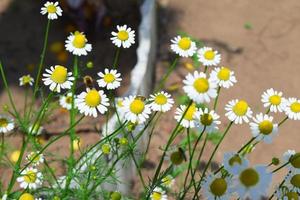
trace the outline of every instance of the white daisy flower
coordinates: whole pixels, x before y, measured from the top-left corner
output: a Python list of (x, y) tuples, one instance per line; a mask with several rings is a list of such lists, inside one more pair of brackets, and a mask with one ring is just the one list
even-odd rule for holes
[(17, 178), (17, 180), (20, 184), (20, 187), (26, 189), (35, 189), (39, 187), (42, 183), (42, 179), (43, 177), (41, 172), (40, 172), (35, 168), (30, 167), (26, 169), (21, 173), (21, 176)]
[(243, 168), (247, 167), (249, 163), (247, 159), (241, 156), (237, 153), (233, 152), (228, 152), (224, 154), (223, 165), (225, 170), (227, 170), (230, 174), (235, 175), (238, 173), (241, 168)]
[(218, 128), (217, 126), (222, 123), (218, 120), (220, 118), (213, 110), (209, 111), (208, 108), (202, 109), (200, 108), (196, 113), (195, 117), (196, 121), (196, 127), (199, 127), (201, 133), (205, 127), (205, 132), (207, 132), (209, 134), (214, 132), (219, 129)]
[(107, 108), (109, 105), (109, 100), (102, 90), (97, 91), (96, 89), (91, 89), (87, 88), (86, 91), (83, 92), (78, 95), (75, 100), (75, 104), (79, 111), (81, 113), (87, 116), (90, 116), (97, 117), (97, 110), (102, 114), (103, 114), (109, 109)]
[(271, 88), (267, 90), (262, 94), (261, 99), (262, 102), (264, 107), (268, 107), (269, 108), (271, 112), (283, 112), (285, 107), (285, 100), (282, 96), (282, 92), (275, 91), (273, 88)]
[[(188, 109), (186, 112), (185, 111), (187, 108), (188, 107), (184, 105), (180, 105), (176, 110), (175, 114), (175, 118), (179, 123), (180, 119), (181, 121), (180, 125), (186, 128), (194, 128), (196, 126), (195, 117), (198, 110), (195, 103), (193, 103)], [(184, 112), (185, 114), (183, 117)]]
[(226, 67), (224, 67), (218, 68), (220, 67), (213, 69), (210, 75), (211, 79), (212, 80), (216, 82), (219, 86), (224, 88), (228, 88), (234, 85), (237, 81), (234, 75), (234, 72), (230, 70), (230, 69)]
[(124, 103), (124, 99), (120, 97), (118, 98), (116, 98), (115, 101), (116, 111), (117, 111), (120, 118), (121, 119), (123, 119), (125, 114)]
[(72, 72), (68, 72), (66, 67), (65, 69), (65, 67), (58, 65), (53, 66), (55, 67), (51, 66), (49, 71), (49, 69), (46, 69), (47, 74), (46, 72), (42, 75), (46, 78), (41, 79), (43, 80), (45, 85), (47, 86), (50, 85), (49, 88), (51, 91), (55, 91), (59, 93), (60, 93), (61, 89), (70, 89), (73, 84), (74, 78), (73, 76), (72, 78)]
[[(67, 93), (69, 94), (60, 96), (59, 102), (60, 106), (68, 110), (71, 110), (72, 106), (72, 93)], [(75, 95), (74, 98), (76, 98)]]
[(168, 199), (165, 190), (164, 192), (161, 188), (157, 187), (153, 190), (153, 191), (150, 197), (151, 199), (152, 200), (166, 200)]
[(300, 152), (297, 152), (297, 153), (293, 150), (289, 150), (283, 154), (283, 158), (285, 162), (289, 162), (287, 166), (285, 167), (289, 168), (290, 171), (296, 171), (300, 173)]
[(256, 137), (256, 141), (260, 141), (262, 140), (266, 143), (271, 143), (274, 136), (275, 137), (278, 133), (278, 124), (275, 124), (271, 121), (273, 121), (273, 117), (271, 116), (265, 115), (262, 113), (258, 114), (257, 113), (256, 117), (253, 117), (253, 122), (250, 123), (250, 127), (253, 137)]
[(145, 103), (143, 100), (138, 97), (134, 96), (125, 97), (125, 98), (123, 102), (124, 106), (124, 114), (125, 119), (133, 123), (137, 123), (139, 124), (144, 123), (151, 113), (150, 105), (146, 104)]
[(119, 88), (121, 84), (120, 83), (122, 80), (122, 78), (120, 78), (121, 74), (117, 72), (118, 71), (114, 69), (108, 70), (110, 69), (105, 68), (104, 73), (100, 72), (99, 71), (98, 76), (100, 76), (100, 78), (101, 79), (97, 80), (99, 87), (105, 87), (109, 90)]
[(201, 63), (205, 66), (217, 66), (219, 64), (221, 60), (221, 55), (218, 53), (219, 52), (214, 50), (210, 47), (203, 47), (198, 50), (198, 58)]
[(299, 194), (300, 192), (300, 172), (298, 171), (292, 171), (286, 176), (285, 183), (286, 185), (290, 191), (295, 192)]
[(203, 184), (204, 194), (205, 192), (206, 199), (211, 200), (229, 200), (231, 195), (231, 184), (232, 186), (231, 180), (229, 177), (223, 178), (220, 174), (214, 175), (213, 176), (212, 174), (207, 176)]
[(150, 106), (153, 111), (167, 112), (168, 111), (171, 109), (174, 103), (174, 101), (171, 97), (171, 95), (166, 92), (162, 91), (152, 95), (150, 95), (150, 97), (149, 101), (151, 101), (151, 102)]
[(36, 123), (34, 126), (33, 124), (29, 126), (27, 132), (28, 130), (28, 134), (31, 133), (32, 135), (36, 135), (37, 136), (42, 134), (42, 131), (45, 129), (41, 126), (39, 125), (41, 124)]
[(117, 28), (117, 32), (113, 32), (111, 33), (113, 37), (109, 38), (111, 39), (113, 44), (118, 47), (128, 48), (133, 44), (135, 43), (135, 31), (133, 30), (129, 27), (126, 26), (128, 25), (119, 26), (118, 24)]
[(249, 166), (242, 168), (236, 176), (234, 176), (234, 191), (236, 191), (241, 199), (259, 199), (266, 195), (268, 188), (271, 183), (272, 178), (272, 174), (271, 173), (267, 171), (267, 167), (265, 166), (261, 166), (257, 165), (259, 166), (249, 167)]
[(44, 158), (43, 154), (42, 154), (38, 152), (33, 152), (29, 153), (26, 157), (27, 161), (32, 162), (30, 163), (34, 166), (36, 166), (44, 162)]
[(28, 85), (32, 86), (34, 81), (34, 79), (29, 75), (25, 75), (19, 78), (19, 85), (22, 86)]
[(286, 101), (285, 110), (284, 108), (286, 115), (287, 115), (289, 119), (298, 120), (300, 120), (300, 100), (295, 98), (288, 98)]
[(88, 52), (91, 52), (92, 48), (92, 45), (86, 42), (88, 42), (88, 41), (84, 33), (82, 32), (76, 31), (75, 33), (71, 33), (71, 35), (67, 38), (65, 46), (67, 51), (71, 52), (74, 55), (80, 56), (83, 55), (87, 55)]
[(167, 188), (172, 188), (173, 184), (174, 186), (175, 180), (173, 177), (174, 176), (168, 175), (164, 177), (163, 177), (161, 181), (162, 183), (161, 182), (162, 186), (163, 186)]
[(6, 115), (0, 115), (0, 133), (6, 133), (14, 129), (14, 120), (10, 117)]
[(196, 51), (197, 50), (196, 43), (192, 41), (189, 37), (185, 37), (177, 36), (171, 40), (171, 49), (177, 54), (182, 57), (192, 57)]
[(230, 101), (226, 104), (225, 109), (228, 112), (224, 115), (227, 116), (229, 120), (234, 122), (236, 124), (242, 124), (243, 121), (247, 123), (249, 122), (249, 119), (247, 119), (252, 117), (252, 112), (246, 101), (242, 100), (235, 99)]
[(39, 12), (43, 15), (48, 14), (48, 18), (49, 20), (53, 20), (58, 18), (58, 16), (62, 16), (62, 12), (63, 12), (58, 2), (51, 2), (47, 1), (44, 5), (45, 6), (41, 8), (41, 12)]
[(211, 80), (206, 78), (206, 74), (202, 72), (195, 71), (193, 75), (189, 73), (183, 81), (184, 85), (183, 89), (184, 91), (189, 97), (191, 99), (197, 103), (205, 103), (205, 102), (209, 103), (211, 98), (215, 98), (217, 95), (217, 86), (216, 82), (212, 81)]

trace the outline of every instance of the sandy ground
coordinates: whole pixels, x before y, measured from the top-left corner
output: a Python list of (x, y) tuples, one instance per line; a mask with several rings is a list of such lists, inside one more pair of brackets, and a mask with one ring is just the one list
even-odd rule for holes
[[(222, 117), (221, 131), (225, 128), (228, 122), (224, 116), (224, 107), (227, 102), (234, 98), (244, 99), (248, 101), (254, 113), (265, 111), (260, 101), (262, 92), (271, 87), (283, 92), (286, 97), (300, 97), (300, 91), (297, 87), (300, 83), (299, 75), (300, 57), (299, 49), (300, 45), (299, 37), (300, 33), (299, 21), (300, 17), (299, 12), (300, 4), (299, 0), (286, 0), (282, 1), (276, 0), (243, 0), (239, 1), (235, 0), (212, 1), (198, 0), (160, 0), (162, 7), (160, 14), (162, 19), (159, 34), (160, 42), (157, 69), (157, 78), (161, 76), (166, 66), (165, 62), (172, 60), (169, 51), (169, 40), (179, 31), (183, 31), (203, 41), (206, 45), (214, 47), (222, 53), (222, 64), (231, 67), (235, 72), (238, 82), (234, 87), (228, 90), (222, 90), (217, 111)], [(288, 149), (300, 150), (299, 144), (300, 138), (300, 123), (296, 121), (287, 121), (280, 129), (279, 136), (275, 138), (273, 144), (258, 144), (255, 150), (249, 157), (251, 164), (268, 164), (273, 156), (280, 157)], [(164, 145), (175, 123), (173, 116), (174, 110), (163, 116), (163, 121), (156, 130), (150, 147), (151, 151), (149, 159), (154, 165), (159, 160), (161, 153), (160, 147)], [(216, 155), (216, 161), (221, 162), (224, 152), (237, 150), (252, 137), (248, 125), (233, 126), (229, 135), (225, 139)], [(183, 64), (179, 64), (177, 72), (172, 75), (167, 85), (181, 82), (181, 77), (186, 75), (187, 71), (183, 68)], [(209, 156), (213, 145), (209, 144), (204, 156), (206, 160)], [(7, 101), (6, 95), (2, 94), (0, 98), (0, 105)], [(279, 114), (275, 115), (276, 122), (282, 120), (285, 116)], [(250, 23), (253, 27), (249, 29), (244, 28), (245, 23)], [(152, 170), (145, 170), (145, 176), (150, 176)], [(87, 140), (93, 141), (94, 137), (87, 137)], [(279, 173), (275, 183), (283, 173)], [(182, 92), (181, 88), (173, 94)], [(14, 95), (21, 90), (16, 89)]]

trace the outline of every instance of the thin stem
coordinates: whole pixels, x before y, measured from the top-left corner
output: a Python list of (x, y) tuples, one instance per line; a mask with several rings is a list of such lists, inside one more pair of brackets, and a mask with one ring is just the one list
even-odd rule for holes
[(185, 177), (184, 184), (184, 190), (186, 187), (186, 185), (189, 174), (190, 169), (192, 164), (191, 165), (192, 159), (192, 152), (191, 147), (190, 134), (190, 130), (191, 129), (187, 128), (187, 134), (188, 144), (189, 160), (189, 164), (187, 172)]
[(120, 54), (121, 48), (117, 48), (115, 56), (113, 62), (113, 66), (112, 66), (114, 70), (117, 66)]
[(159, 83), (157, 88), (154, 90), (155, 92), (161, 90), (163, 88), (166, 81), (170, 75), (174, 70), (177, 63), (179, 59), (179, 57), (176, 57), (171, 65), (168, 69), (166, 73), (162, 78)]
[(193, 199), (195, 199), (195, 198), (200, 190), (201, 188), (201, 184), (203, 179), (204, 179), (207, 169), (208, 171), (208, 167), (209, 167), (212, 160), (216, 152), (223, 140), (227, 134), (229, 130), (233, 123), (233, 121), (231, 121), (223, 134), (222, 137), (214, 149), (214, 150), (209, 159), (208, 163), (207, 163), (202, 175), (198, 184), (197, 189), (195, 192)]
[(220, 85), (217, 90), (217, 95), (214, 102), (214, 106), (213, 109), (216, 110), (217, 105), (220, 92), (221, 88)]
[(284, 118), (278, 125), (279, 126), (281, 126), (287, 119), (288, 121), (288, 116)]

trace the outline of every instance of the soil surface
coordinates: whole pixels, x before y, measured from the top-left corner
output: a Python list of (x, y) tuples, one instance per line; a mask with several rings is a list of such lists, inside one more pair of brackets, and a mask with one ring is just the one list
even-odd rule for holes
[[(222, 123), (219, 130), (224, 130), (228, 124), (228, 120), (224, 116), (224, 105), (233, 98), (244, 99), (248, 101), (254, 113), (265, 112), (261, 102), (261, 95), (266, 89), (271, 88), (282, 91), (285, 97), (295, 97), (300, 98), (300, 91), (298, 87), (300, 83), (299, 75), (300, 57), (300, 42), (298, 38), (300, 34), (300, 17), (299, 13), (300, 1), (296, 0), (283, 1), (265, 0), (246, 0), (242, 1), (230, 0), (217, 1), (193, 0), (160, 0), (159, 21), (159, 51), (157, 63), (157, 81), (162, 76), (174, 56), (170, 52), (169, 46), (171, 38), (177, 35), (179, 31), (183, 31), (204, 42), (205, 45), (215, 47), (222, 55), (222, 65), (228, 66), (235, 71), (238, 82), (235, 86), (227, 90), (222, 90), (217, 110), (221, 117)], [(39, 5), (35, 8), (30, 8), (26, 15), (21, 15), (23, 9), (19, 9), (17, 13), (5, 14), (0, 20), (1, 30), (6, 30), (7, 35), (1, 31), (0, 36), (1, 47), (0, 52), (4, 64), (13, 68), (10, 74), (18, 73), (18, 75), (22, 75), (24, 67), (29, 64), (38, 62), (38, 57), (41, 47), (41, 41), (34, 41), (42, 36), (45, 22), (44, 18), (37, 13)], [(300, 151), (299, 143), (300, 139), (300, 122), (288, 120), (279, 130), (279, 134), (274, 140), (272, 144), (258, 144), (253, 152), (248, 157), (253, 165), (258, 164), (269, 164), (272, 157), (280, 157), (288, 149), (294, 149)], [(153, 167), (157, 165), (161, 155), (161, 149), (165, 144), (175, 124), (174, 115), (175, 107), (170, 112), (162, 116), (161, 122), (155, 130), (153, 141), (151, 142), (148, 160), (148, 168), (143, 171), (146, 180), (148, 180), (147, 176), (152, 177)], [(229, 134), (225, 139), (215, 157), (216, 163), (221, 163), (224, 152), (237, 150), (251, 138), (250, 127), (246, 124), (233, 126)], [(109, 36), (96, 36), (100, 41), (95, 43), (96, 39), (91, 40), (97, 51), (93, 57), (87, 58), (94, 60), (97, 66), (105, 66), (112, 62), (113, 49), (109, 43)], [(186, 62), (191, 63), (191, 61), (182, 59), (175, 72), (170, 78), (166, 88), (176, 96), (182, 93), (181, 85), (182, 79), (188, 72), (185, 66)], [(78, 135), (83, 138), (86, 145), (94, 143), (95, 138), (100, 138), (95, 131), (88, 131)], [(13, 94), (19, 108), (23, 105), (22, 89), (13, 85)], [(127, 55), (122, 54), (121, 63), (129, 67), (135, 64), (134, 49), (129, 51), (132, 59), (126, 59)], [(66, 138), (53, 146), (53, 150), (57, 149), (65, 155), (68, 144)], [(204, 154), (204, 161), (208, 159), (214, 146), (210, 142)], [(66, 36), (65, 32), (54, 40), (53, 31), (50, 37), (52, 41), (63, 40)], [(8, 102), (6, 94), (2, 93), (0, 97), (0, 105)], [(284, 174), (284, 169), (275, 176), (274, 186)], [(92, 126), (82, 123), (78, 128), (87, 130)], [(285, 116), (281, 114), (274, 115), (276, 121), (281, 121)], [(16, 84), (18, 76), (9, 75), (12, 83)], [(174, 89), (174, 85), (179, 85), (179, 90), (170, 90), (170, 85)], [(96, 120), (85, 120), (92, 125)], [(5, 21), (9, 19), (14, 21), (5, 25)], [(19, 148), (19, 142), (15, 142), (14, 148)], [(64, 26), (55, 21), (55, 26)], [(22, 18), (26, 26), (19, 23)], [(101, 48), (104, 44), (109, 49)], [(138, 179), (135, 188), (139, 186)], [(4, 49), (2, 44), (7, 44)], [(32, 19), (26, 17), (31, 15)], [(111, 30), (109, 26), (107, 33)]]

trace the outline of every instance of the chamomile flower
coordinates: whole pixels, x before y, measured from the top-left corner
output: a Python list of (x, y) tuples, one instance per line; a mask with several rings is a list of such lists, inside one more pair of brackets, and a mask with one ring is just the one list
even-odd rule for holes
[(194, 74), (188, 74), (183, 82), (185, 86), (183, 88), (184, 92), (188, 95), (188, 97), (197, 103), (205, 103), (205, 102), (209, 103), (211, 98), (215, 98), (217, 95), (217, 89), (216, 91), (217, 86), (216, 82), (212, 81), (206, 77), (206, 74), (202, 72), (195, 71)]
[(124, 99), (120, 97), (116, 98), (115, 99), (115, 103), (116, 111), (117, 111), (120, 118), (123, 119), (124, 117), (125, 112), (124, 107)]
[(288, 170), (295, 171), (296, 171), (300, 173), (300, 152), (297, 152), (297, 153), (293, 150), (288, 150), (288, 151), (284, 153), (283, 158), (285, 162), (289, 162), (286, 167), (290, 169)]
[(282, 92), (275, 91), (273, 88), (270, 88), (263, 93), (261, 97), (261, 100), (264, 106), (265, 107), (269, 108), (271, 112), (283, 112), (284, 110), (286, 100), (282, 97)]
[(175, 181), (176, 180), (172, 177), (174, 176), (168, 175), (164, 177), (163, 177), (161, 181), (162, 186), (167, 187), (165, 188), (170, 188), (174, 185)]
[(205, 193), (206, 198), (209, 200), (227, 200), (230, 198), (231, 194), (231, 188), (230, 190), (231, 183), (231, 179), (228, 177), (224, 178), (219, 174), (215, 175), (208, 175), (206, 179), (203, 184), (203, 188)]
[(285, 181), (286, 185), (290, 191), (295, 192), (299, 194), (300, 192), (300, 172), (298, 171), (291, 171), (286, 177)]
[(28, 85), (32, 86), (34, 81), (34, 79), (29, 75), (25, 75), (19, 78), (19, 85), (22, 86)]
[(7, 200), (8, 198), (8, 196), (6, 192), (0, 199), (1, 200)]
[(0, 133), (6, 133), (13, 130), (14, 128), (14, 120), (10, 117), (6, 115), (0, 115)]
[(201, 107), (196, 113), (195, 117), (196, 121), (196, 126), (199, 127), (201, 133), (205, 127), (205, 132), (207, 132), (209, 134), (214, 132), (219, 129), (218, 128), (217, 126), (221, 123), (218, 119), (220, 118), (213, 110), (209, 111), (208, 108), (201, 109)]
[[(59, 102), (60, 106), (68, 110), (71, 110), (72, 106), (72, 93), (67, 93), (69, 94), (60, 96)], [(75, 95), (74, 97), (76, 98)]]
[(225, 115), (227, 116), (229, 120), (234, 122), (236, 124), (242, 124), (243, 122), (243, 121), (247, 123), (249, 122), (249, 119), (247, 119), (252, 117), (252, 112), (246, 101), (242, 100), (235, 99), (230, 101), (226, 104), (225, 109), (227, 112)]
[(230, 174), (234, 175), (238, 173), (240, 169), (245, 167), (248, 166), (249, 163), (247, 159), (241, 156), (237, 153), (233, 152), (228, 152), (224, 154), (223, 165), (225, 170), (227, 170)]
[(117, 72), (118, 71), (114, 69), (108, 70), (110, 69), (105, 68), (104, 73), (100, 72), (99, 71), (98, 76), (100, 76), (100, 78), (101, 79), (97, 80), (99, 87), (105, 87), (109, 90), (119, 88), (121, 84), (120, 83), (122, 80), (122, 78), (120, 78), (121, 74)]
[(286, 100), (285, 111), (285, 112), (289, 119), (298, 120), (300, 120), (300, 100), (295, 98), (289, 98)]
[(156, 187), (153, 191), (150, 197), (151, 199), (152, 200), (166, 200), (168, 199), (165, 191), (164, 191), (160, 188)]
[(220, 63), (221, 59), (221, 55), (217, 52), (219, 51), (214, 50), (210, 47), (203, 47), (198, 50), (198, 58), (201, 63), (205, 66), (216, 66)]
[(131, 27), (127, 27), (127, 25), (119, 26), (118, 24), (117, 28), (117, 32), (114, 32), (114, 31), (111, 33), (113, 37), (109, 38), (111, 39), (113, 44), (118, 47), (128, 48), (133, 44), (135, 43), (135, 31), (130, 28)]
[[(179, 122), (180, 122), (180, 125), (186, 128), (194, 128), (196, 124), (195, 119), (196, 114), (198, 110), (195, 103), (194, 103), (187, 109), (187, 108), (188, 107), (184, 105), (180, 105), (176, 110), (175, 115), (175, 119)], [(181, 122), (179, 121), (181, 120)]]
[(74, 77), (72, 77), (72, 72), (68, 72), (66, 67), (65, 69), (65, 67), (58, 65), (53, 66), (55, 67), (51, 66), (50, 69), (46, 69), (46, 73), (43, 74), (43, 80), (45, 85), (48, 86), (49, 84), (49, 88), (51, 91), (55, 91), (59, 93), (60, 93), (61, 89), (70, 89), (73, 83), (72, 81), (74, 81)]
[(258, 114), (257, 113), (256, 117), (253, 117), (253, 122), (250, 123), (250, 127), (253, 137), (256, 137), (256, 140), (259, 141), (263, 140), (263, 141), (267, 143), (271, 143), (274, 136), (275, 137), (278, 133), (278, 124), (275, 124), (271, 121), (273, 121), (273, 117), (271, 116), (265, 115), (262, 113)]
[(37, 136), (42, 134), (42, 131), (45, 129), (41, 126), (39, 126), (41, 125), (37, 123), (34, 125), (30, 125), (27, 131), (28, 131), (28, 134), (36, 135)]
[(192, 41), (189, 37), (185, 37), (177, 36), (171, 40), (172, 44), (171, 45), (171, 49), (177, 54), (182, 57), (192, 57), (196, 51), (197, 50), (196, 43)]
[(65, 46), (67, 51), (71, 52), (74, 55), (80, 56), (83, 55), (87, 55), (88, 52), (91, 52), (92, 48), (92, 45), (86, 42), (88, 42), (88, 41), (84, 33), (82, 32), (76, 31), (75, 33), (71, 33), (71, 35), (67, 38)]
[(26, 157), (27, 161), (32, 162), (30, 163), (34, 165), (32, 166), (36, 166), (44, 162), (44, 158), (43, 154), (42, 154), (38, 152), (33, 152), (29, 153)]
[(58, 16), (62, 16), (62, 12), (63, 12), (58, 2), (51, 2), (47, 1), (41, 9), (41, 14), (44, 15), (48, 14), (48, 18), (49, 20), (53, 20), (58, 18)]
[(241, 169), (240, 170), (238, 174), (234, 176), (234, 182), (235, 190), (238, 194), (241, 199), (259, 199), (264, 196), (265, 196), (272, 179), (272, 175), (271, 173), (267, 171), (267, 167), (265, 166), (261, 166), (257, 165), (259, 166), (250, 167), (248, 166)]
[(97, 91), (96, 89), (91, 89), (87, 88), (86, 91), (83, 92), (78, 95), (75, 100), (76, 107), (78, 108), (79, 112), (87, 116), (91, 116), (96, 117), (98, 116), (97, 111), (98, 111), (102, 114), (103, 114), (109, 109), (107, 108), (109, 105), (109, 100), (102, 90)]
[(17, 180), (20, 184), (20, 187), (26, 189), (35, 189), (39, 187), (42, 183), (42, 173), (40, 172), (35, 168), (30, 167), (21, 172), (21, 176), (17, 178)]
[(150, 106), (153, 111), (167, 112), (168, 111), (171, 109), (174, 103), (174, 101), (171, 97), (171, 95), (166, 92), (162, 91), (152, 95), (150, 95), (150, 97), (149, 101), (151, 101), (151, 102)]
[(139, 124), (144, 123), (149, 116), (151, 112), (150, 105), (145, 103), (146, 102), (142, 99), (138, 97), (134, 96), (125, 97), (125, 98), (123, 102), (124, 108), (124, 118), (131, 122)]
[(42, 200), (42, 198), (35, 198), (34, 195), (33, 195), (29, 193), (23, 193), (19, 198), (19, 200)]
[(228, 88), (234, 85), (237, 81), (234, 75), (234, 72), (229, 69), (230, 68), (224, 67), (220, 67), (222, 68), (216, 68), (213, 70), (212, 71), (210, 75), (211, 79), (212, 80), (216, 82), (219, 86), (224, 88)]

